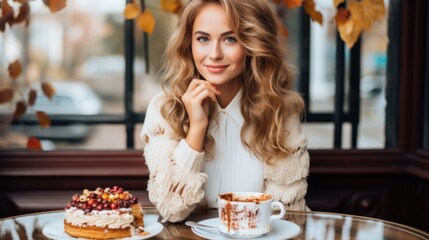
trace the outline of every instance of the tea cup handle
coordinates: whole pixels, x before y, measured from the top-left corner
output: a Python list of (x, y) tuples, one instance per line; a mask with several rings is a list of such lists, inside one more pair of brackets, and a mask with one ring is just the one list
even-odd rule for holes
[(276, 201), (277, 202), (272, 202), (271, 205), (271, 209), (275, 209), (273, 208), (276, 206), (280, 209), (280, 213), (275, 215), (271, 215), (270, 217), (270, 221), (277, 219), (281, 219), (285, 216), (286, 212), (286, 210), (283, 204), (283, 203)]

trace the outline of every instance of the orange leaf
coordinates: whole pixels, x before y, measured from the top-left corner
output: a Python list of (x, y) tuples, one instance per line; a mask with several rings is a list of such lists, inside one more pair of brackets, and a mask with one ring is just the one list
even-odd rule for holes
[(1, 90), (0, 91), (0, 104), (2, 104), (8, 102), (12, 100), (14, 95), (14, 90), (11, 88), (6, 88)]
[(133, 18), (137, 17), (141, 10), (140, 9), (139, 5), (135, 3), (128, 3), (126, 6), (125, 10), (124, 10), (123, 14), (126, 19), (135, 19)]
[(52, 97), (55, 93), (56, 92), (54, 88), (50, 83), (45, 82), (44, 81), (41, 85), (42, 90), (46, 97), (48, 97), (51, 101), (52, 99)]
[(44, 4), (49, 7), (51, 12), (56, 12), (61, 10), (66, 7), (67, 0), (43, 0)]
[(161, 9), (167, 12), (176, 13), (178, 13), (181, 9), (183, 6), (181, 1), (179, 0), (161, 0)]
[(33, 89), (31, 89), (29, 93), (28, 102), (30, 106), (33, 106), (35, 104), (37, 96), (37, 92)]
[(286, 8), (290, 8), (289, 9), (298, 7), (302, 6), (303, 0), (284, 0), (284, 5), (288, 7)]
[(340, 4), (344, 2), (344, 0), (333, 0), (334, 2), (334, 7), (336, 7)]
[(29, 137), (27, 141), (27, 149), (30, 150), (42, 150), (42, 146), (40, 141), (38, 141), (40, 140), (34, 137)]
[(16, 103), (16, 106), (14, 114), (14, 119), (17, 119), (25, 113), (27, 109), (27, 107), (24, 101), (20, 101)]
[(281, 24), (278, 24), (279, 33), (284, 37), (287, 38), (289, 33), (288, 30), (285, 25)]
[(9, 4), (7, 0), (3, 0), (2, 3), (2, 17), (4, 17), (11, 14), (12, 15), (14, 15), (14, 13), (13, 9)]
[(146, 9), (142, 14), (141, 13), (137, 19), (137, 24), (139, 28), (145, 32), (150, 33), (152, 33), (154, 29), (155, 25), (155, 19), (153, 15), (150, 11)]
[(18, 2), (22, 4), (28, 3), (28, 0), (15, 0), (13, 1)]
[(14, 16), (14, 12), (12, 7), (9, 5), (7, 0), (3, 0), (1, 6), (2, 13), (2, 17), (0, 17), (0, 31), (4, 32), (6, 24), (7, 23), (11, 24), (13, 20)]
[(36, 115), (39, 121), (40, 126), (42, 126), (44, 128), (49, 128), (51, 123), (51, 122), (48, 116), (45, 112), (41, 111), (36, 111)]
[(24, 21), (28, 20), (30, 12), (30, 6), (28, 2), (22, 4), (19, 9), (20, 9), (18, 16), (15, 18), (13, 22), (16, 23), (24, 22)]
[(20, 75), (22, 71), (22, 67), (20, 62), (18, 61), (20, 60), (17, 60), (12, 63), (9, 64), (8, 68), (9, 74), (11, 78), (15, 79)]
[(335, 20), (337, 24), (343, 24), (350, 18), (350, 14), (351, 15), (349, 10), (341, 7), (337, 11), (337, 13), (335, 17)]
[(312, 20), (318, 22), (321, 26), (323, 23), (323, 17), (321, 13), (315, 9), (315, 5), (314, 0), (304, 0), (304, 8), (307, 13), (311, 18)]

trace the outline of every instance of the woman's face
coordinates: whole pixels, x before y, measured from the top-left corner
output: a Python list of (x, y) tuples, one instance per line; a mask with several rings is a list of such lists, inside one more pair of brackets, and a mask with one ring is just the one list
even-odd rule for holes
[(245, 55), (245, 49), (236, 39), (235, 35), (232, 30), (228, 25), (226, 13), (220, 5), (214, 4), (208, 4), (201, 9), (194, 22), (192, 33), (192, 53), (195, 64), (198, 71), (206, 80), (218, 86), (240, 86), (240, 77), (244, 69)]

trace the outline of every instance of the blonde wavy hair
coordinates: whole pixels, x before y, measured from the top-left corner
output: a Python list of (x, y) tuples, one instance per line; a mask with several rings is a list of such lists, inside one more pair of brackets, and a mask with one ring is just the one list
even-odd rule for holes
[[(191, 47), (193, 23), (199, 12), (206, 4), (211, 3), (219, 4), (225, 9), (230, 25), (237, 39), (244, 47), (246, 51), (245, 66), (242, 78), (241, 112), (244, 118), (244, 124), (241, 130), (241, 140), (246, 147), (261, 159), (267, 162), (286, 157), (294, 151), (286, 144), (286, 139), (289, 134), (286, 124), (289, 116), (303, 113), (304, 104), (300, 95), (291, 90), (293, 68), (285, 62), (284, 57), (285, 52), (278, 29), (278, 22), (266, 0), (239, 1), (235, 0), (190, 0), (182, 11), (179, 17), (177, 29), (173, 34), (169, 41), (163, 57), (163, 65), (160, 76), (163, 81), (163, 88), (166, 94), (165, 104), (161, 107), (161, 113), (171, 126), (178, 138), (185, 138), (189, 127), (189, 119), (181, 98), (192, 79), (200, 77), (193, 60)], [(203, 150), (212, 156), (215, 141), (206, 131)], [(210, 106), (209, 121), (214, 121), (214, 106)]]

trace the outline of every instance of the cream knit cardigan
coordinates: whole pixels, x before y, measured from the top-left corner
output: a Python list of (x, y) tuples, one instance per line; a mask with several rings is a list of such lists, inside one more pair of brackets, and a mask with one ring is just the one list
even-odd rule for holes
[[(144, 142), (144, 156), (150, 173), (148, 185), (149, 199), (156, 207), (165, 221), (176, 222), (181, 221), (187, 217), (197, 205), (203, 201), (204, 195), (203, 186), (207, 178), (206, 174), (201, 171), (204, 160), (204, 153), (197, 152), (188, 146), (185, 140), (177, 137), (173, 132), (167, 121), (163, 118), (160, 112), (163, 94), (158, 94), (151, 101), (148, 107), (144, 124), (140, 136)], [(299, 118), (295, 115), (287, 122), (290, 133), (287, 144), (295, 151), (286, 159), (277, 161), (273, 164), (263, 163), (263, 172), (265, 192), (274, 196), (275, 200), (283, 202), (288, 210), (306, 210), (305, 196), (307, 189), (307, 178), (309, 170), (309, 155), (307, 149), (307, 140), (301, 129)], [(194, 159), (191, 161), (182, 159)]]

